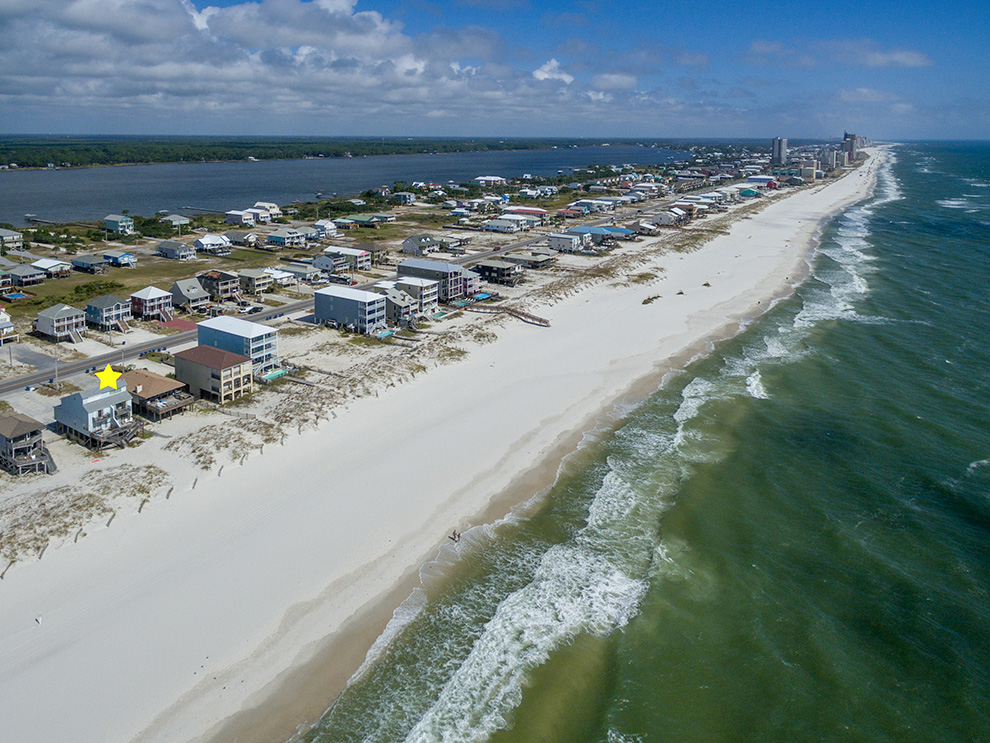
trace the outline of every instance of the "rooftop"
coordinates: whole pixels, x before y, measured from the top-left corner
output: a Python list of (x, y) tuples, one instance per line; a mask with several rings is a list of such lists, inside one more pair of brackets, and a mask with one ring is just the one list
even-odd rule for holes
[(260, 324), (232, 317), (223, 315), (199, 322), (198, 326), (243, 337), (257, 337), (277, 333), (276, 329)]
[(200, 345), (193, 348), (179, 352), (174, 355), (176, 359), (181, 359), (206, 366), (213, 369), (224, 369), (250, 362), (249, 358), (245, 356), (209, 346)]
[(41, 423), (30, 417), (13, 411), (0, 413), (0, 436), (10, 440), (36, 431), (40, 431), (44, 427)]

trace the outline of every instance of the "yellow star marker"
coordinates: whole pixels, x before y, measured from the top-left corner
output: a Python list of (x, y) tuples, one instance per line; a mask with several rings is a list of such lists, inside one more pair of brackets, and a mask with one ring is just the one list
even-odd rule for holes
[(100, 389), (107, 387), (117, 388), (117, 380), (121, 375), (121, 373), (115, 372), (108, 363), (102, 372), (96, 372), (95, 375), (100, 381)]

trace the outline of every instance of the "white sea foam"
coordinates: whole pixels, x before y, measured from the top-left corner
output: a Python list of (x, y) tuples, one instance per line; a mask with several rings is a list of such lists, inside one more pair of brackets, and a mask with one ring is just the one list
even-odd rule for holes
[(757, 370), (747, 377), (746, 382), (747, 390), (752, 397), (758, 399), (768, 399), (769, 396), (762, 382), (762, 378), (759, 370)]
[(963, 198), (952, 198), (948, 199), (944, 199), (936, 200), (935, 203), (944, 208), (955, 209), (969, 209), (972, 205), (970, 202)]
[(972, 474), (978, 470), (985, 467), (990, 467), (990, 459), (985, 459), (971, 462), (967, 468), (967, 474)]

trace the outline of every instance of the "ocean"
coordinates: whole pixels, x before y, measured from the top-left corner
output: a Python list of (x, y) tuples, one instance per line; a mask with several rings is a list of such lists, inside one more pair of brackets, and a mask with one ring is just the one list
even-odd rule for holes
[(154, 164), (55, 170), (0, 171), (0, 221), (22, 226), (28, 213), (49, 221), (101, 220), (106, 214), (126, 211), (148, 217), (163, 209), (175, 213), (245, 208), (260, 200), (281, 204), (318, 199), (317, 191), (327, 196), (352, 196), (383, 185), (391, 187), (397, 180), (464, 183), (484, 174), (509, 178), (525, 175), (552, 176), (590, 165), (659, 164), (690, 157), (690, 153), (659, 148), (616, 146), (532, 150), (291, 160)]
[(990, 741), (990, 431), (987, 407), (990, 396), (990, 144), (900, 144), (881, 171), (875, 195), (832, 220), (824, 229), (806, 282), (742, 332), (670, 377), (642, 404), (617, 405), (612, 422), (592, 432), (564, 463), (554, 486), (494, 525), (472, 529), (423, 570), (423, 585), (405, 602), (355, 678), (315, 727), (298, 736), (308, 743), (350, 742), (637, 743), (744, 741)]

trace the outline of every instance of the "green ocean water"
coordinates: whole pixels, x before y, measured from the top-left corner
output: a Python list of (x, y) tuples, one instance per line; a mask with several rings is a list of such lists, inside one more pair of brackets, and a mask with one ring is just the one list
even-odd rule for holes
[(473, 529), (424, 570), (424, 585), (400, 609), (357, 676), (317, 726), (299, 736), (308, 742), (489, 741), (496, 743), (589, 743), (763, 741), (990, 741), (990, 415), (990, 289), (990, 144), (905, 144), (883, 166), (875, 197), (849, 209), (826, 227), (807, 282), (742, 333), (668, 380), (644, 404), (616, 411), (617, 423), (588, 435), (549, 493), (495, 526)]

